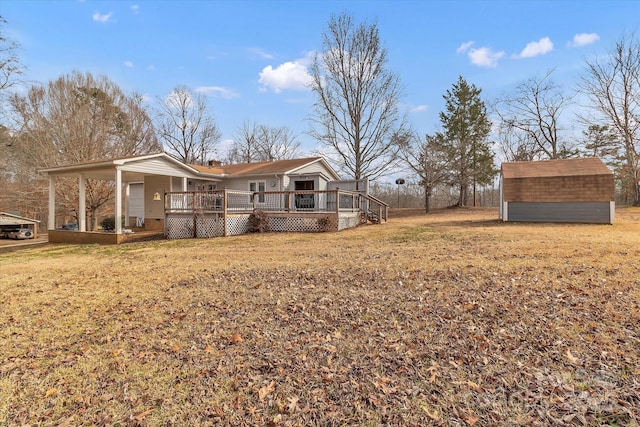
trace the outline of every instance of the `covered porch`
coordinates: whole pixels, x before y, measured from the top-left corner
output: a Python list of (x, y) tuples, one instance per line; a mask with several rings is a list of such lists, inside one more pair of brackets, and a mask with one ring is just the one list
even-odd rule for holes
[[(155, 234), (162, 234), (164, 230), (163, 194), (167, 192), (180, 190), (187, 191), (189, 180), (202, 179), (198, 171), (163, 153), (96, 161), (56, 167), (38, 169), (39, 172), (46, 173), (49, 179), (48, 219), (47, 224), (49, 243), (79, 243), (116, 244), (143, 239)], [(87, 222), (87, 183), (88, 179), (114, 182), (114, 195), (112, 199), (115, 222), (113, 231), (89, 230)], [(56, 182), (61, 177), (70, 177), (78, 180), (77, 209), (77, 230), (64, 230), (60, 228), (60, 216), (56, 202)], [(143, 183), (144, 191), (144, 213), (142, 219), (130, 216), (130, 187), (131, 183)], [(144, 223), (144, 229), (138, 226)]]

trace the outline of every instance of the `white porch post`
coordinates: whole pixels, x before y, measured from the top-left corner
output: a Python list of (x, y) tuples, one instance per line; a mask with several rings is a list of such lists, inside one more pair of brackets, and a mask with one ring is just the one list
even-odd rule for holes
[(85, 175), (81, 173), (79, 176), (79, 196), (78, 219), (78, 227), (79, 231), (84, 232), (86, 231), (86, 180)]
[(120, 169), (116, 167), (116, 183), (115, 206), (115, 230), (116, 234), (122, 234), (122, 224), (121, 220), (122, 210), (122, 173)]
[(184, 177), (182, 179), (182, 191), (184, 192), (188, 191), (188, 178)]
[(47, 226), (48, 230), (55, 230), (55, 183), (56, 179), (54, 175), (49, 175), (49, 195), (48, 202), (49, 206), (48, 215), (48, 222)]
[(130, 226), (129, 220), (130, 214), (130, 183), (127, 182), (125, 186), (125, 226), (128, 227)]

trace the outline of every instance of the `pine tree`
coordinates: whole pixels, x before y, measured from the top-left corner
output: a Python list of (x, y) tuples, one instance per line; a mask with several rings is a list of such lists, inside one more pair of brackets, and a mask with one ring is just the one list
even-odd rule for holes
[(468, 189), (473, 188), (473, 201), (475, 206), (475, 189), (478, 185), (483, 186), (491, 183), (497, 171), (494, 165), (494, 156), (488, 138), (491, 127), (491, 123), (488, 118), (485, 104), (480, 97), (481, 89), (467, 83), (461, 75), (452, 88), (444, 95), (446, 111), (440, 112), (440, 119), (443, 131), (436, 134), (432, 141), (433, 149), (441, 152), (447, 160), (449, 171), (449, 185), (459, 188), (458, 206), (464, 206), (468, 196)]

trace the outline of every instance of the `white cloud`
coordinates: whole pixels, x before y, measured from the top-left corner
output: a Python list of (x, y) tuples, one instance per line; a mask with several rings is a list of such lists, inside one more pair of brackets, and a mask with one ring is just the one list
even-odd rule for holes
[(253, 57), (257, 57), (261, 59), (274, 59), (275, 57), (271, 54), (259, 48), (253, 48), (253, 47), (248, 49), (249, 54)]
[(464, 43), (459, 46), (456, 51), (458, 54), (466, 52), (474, 43), (474, 41), (471, 41)]
[(428, 110), (428, 105), (422, 104), (421, 105), (409, 106), (409, 113), (416, 113)]
[(134, 66), (133, 62), (128, 60), (124, 62), (124, 65), (129, 68), (133, 68)]
[(572, 47), (580, 47), (588, 45), (597, 42), (601, 37), (596, 33), (581, 33), (574, 35), (573, 40), (567, 43), (567, 46)]
[(230, 89), (222, 87), (216, 86), (200, 86), (195, 89), (195, 92), (202, 93), (206, 95), (218, 96), (225, 99), (231, 99), (239, 97), (238, 93)]
[(135, 14), (138, 14), (139, 10), (139, 5), (135, 4), (130, 7), (131, 11)]
[(152, 64), (151, 64), (147, 66), (147, 70), (152, 71), (153, 71), (155, 70), (155, 66)]
[(486, 47), (482, 47), (477, 49), (469, 49), (468, 55), (470, 59), (472, 64), (477, 65), (481, 67), (485, 67), (492, 68), (497, 66), (499, 60), (503, 57), (505, 53), (503, 51), (495, 52)]
[(93, 14), (93, 19), (94, 21), (104, 23), (109, 22), (113, 14), (114, 13), (110, 12), (106, 14), (102, 14), (98, 11)]
[(264, 68), (260, 74), (259, 82), (261, 86), (260, 90), (265, 91), (269, 89), (273, 90), (275, 93), (279, 93), (283, 90), (307, 90), (312, 78), (303, 62), (305, 62), (307, 58), (291, 62), (286, 62), (274, 68), (270, 65)]
[(519, 58), (528, 58), (546, 54), (552, 51), (554, 46), (552, 42), (549, 37), (545, 37), (537, 41), (528, 43), (524, 49), (518, 55), (514, 55), (514, 57)]

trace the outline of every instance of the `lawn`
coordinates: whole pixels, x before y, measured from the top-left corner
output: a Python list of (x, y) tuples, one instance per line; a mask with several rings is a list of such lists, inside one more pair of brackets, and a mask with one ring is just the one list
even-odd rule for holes
[(499, 223), (496, 209), (452, 209), (428, 215), (412, 212), (393, 212), (388, 224), (364, 226), (336, 233), (308, 234), (261, 234), (208, 239), (140, 242), (114, 246), (48, 245), (0, 254), (0, 425), (198, 426), (205, 425), (280, 426), (391, 425), (395, 426), (640, 425), (640, 208), (621, 208), (613, 225)]

